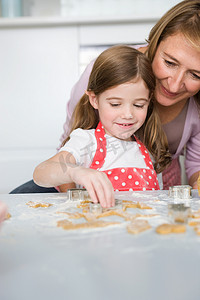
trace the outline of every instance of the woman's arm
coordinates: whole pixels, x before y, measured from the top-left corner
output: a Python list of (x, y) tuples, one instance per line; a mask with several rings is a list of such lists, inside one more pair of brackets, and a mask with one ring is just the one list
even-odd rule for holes
[(102, 172), (88, 168), (77, 165), (75, 159), (72, 154), (66, 151), (61, 151), (51, 158), (43, 162), (36, 167), (34, 171), (33, 177), (34, 181), (37, 185), (47, 187), (58, 186), (75, 182), (77, 184), (84, 186), (87, 190), (91, 198), (94, 203), (100, 202), (103, 207), (107, 207), (114, 206), (114, 191), (111, 183), (106, 174)]
[[(189, 184), (195, 189), (197, 188), (197, 180), (200, 170), (200, 122), (199, 118), (195, 121), (194, 119), (194, 123), (196, 123), (191, 126), (190, 137), (186, 145), (186, 152), (185, 167), (188, 180)], [(194, 128), (192, 131), (192, 127)]]
[(198, 188), (197, 183), (198, 178), (200, 173), (200, 171), (199, 171), (195, 173), (189, 178), (189, 185), (191, 185), (193, 189), (197, 189)]

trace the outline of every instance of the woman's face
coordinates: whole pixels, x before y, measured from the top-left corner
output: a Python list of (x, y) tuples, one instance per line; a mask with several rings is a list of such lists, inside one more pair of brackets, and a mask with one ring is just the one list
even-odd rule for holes
[(165, 40), (161, 41), (157, 49), (152, 65), (153, 71), (156, 77), (156, 87), (155, 92), (157, 101), (164, 106), (169, 106), (173, 105), (194, 95), (200, 90), (200, 51), (198, 51), (194, 48), (191, 45), (184, 37), (180, 32), (174, 35), (167, 37)]

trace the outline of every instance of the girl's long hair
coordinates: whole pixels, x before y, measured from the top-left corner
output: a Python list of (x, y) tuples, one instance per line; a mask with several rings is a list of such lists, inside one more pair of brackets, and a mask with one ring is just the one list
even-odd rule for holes
[[(156, 52), (159, 45), (161, 41), (165, 40), (167, 37), (172, 36), (180, 32), (190, 44), (200, 53), (200, 0), (186, 0), (179, 3), (173, 7), (166, 13), (162, 17), (151, 30), (148, 39), (148, 44), (149, 42), (147, 53), (146, 53), (152, 63)], [(200, 90), (194, 97), (200, 112)]]
[[(91, 72), (88, 84), (87, 91), (93, 91), (96, 96), (111, 88), (124, 83), (141, 78), (145, 83), (149, 90), (149, 94), (151, 98), (145, 122), (143, 125), (135, 134), (145, 145), (149, 151), (153, 156), (155, 160), (155, 164), (154, 166), (157, 173), (162, 172), (165, 167), (171, 162), (171, 156), (168, 149), (167, 139), (163, 130), (161, 124), (154, 102), (155, 78), (152, 71), (151, 64), (146, 56), (137, 50), (131, 47), (122, 45), (110, 47), (110, 48), (101, 53), (95, 62)], [(88, 129), (93, 129), (97, 127), (99, 120), (98, 111), (91, 106), (88, 95), (84, 94), (76, 106), (71, 121), (71, 132), (77, 128)], [(68, 139), (69, 141), (69, 135), (63, 144), (64, 145)]]

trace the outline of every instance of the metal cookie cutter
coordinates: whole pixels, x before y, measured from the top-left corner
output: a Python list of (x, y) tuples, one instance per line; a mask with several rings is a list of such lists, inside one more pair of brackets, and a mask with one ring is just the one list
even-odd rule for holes
[(90, 203), (90, 213), (99, 214), (101, 214), (103, 210), (103, 209), (100, 203)]
[(173, 223), (187, 223), (189, 215), (191, 212), (191, 210), (189, 206), (187, 206), (183, 203), (178, 204), (172, 203), (170, 204), (168, 204), (168, 214), (170, 218)]
[(169, 188), (169, 197), (175, 199), (182, 199), (187, 200), (191, 198), (191, 189), (192, 189), (190, 185), (176, 185), (178, 186), (173, 186)]
[(67, 193), (68, 199), (68, 200), (75, 201), (75, 200), (79, 200), (83, 201), (84, 199), (84, 194), (86, 193), (86, 189), (85, 189), (71, 188), (73, 189), (68, 189)]

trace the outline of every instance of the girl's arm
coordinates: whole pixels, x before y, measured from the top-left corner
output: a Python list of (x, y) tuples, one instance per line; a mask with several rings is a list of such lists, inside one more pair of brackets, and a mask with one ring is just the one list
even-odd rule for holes
[(84, 186), (87, 190), (91, 198), (94, 203), (100, 202), (103, 207), (107, 207), (114, 206), (114, 191), (111, 183), (105, 173), (95, 170), (89, 168), (85, 168), (80, 166), (76, 164), (75, 158), (69, 152), (65, 151), (61, 151), (51, 158), (43, 162), (36, 167), (34, 171), (33, 177), (34, 181), (37, 185), (46, 187), (61, 186), (61, 185), (75, 182), (77, 184)]

